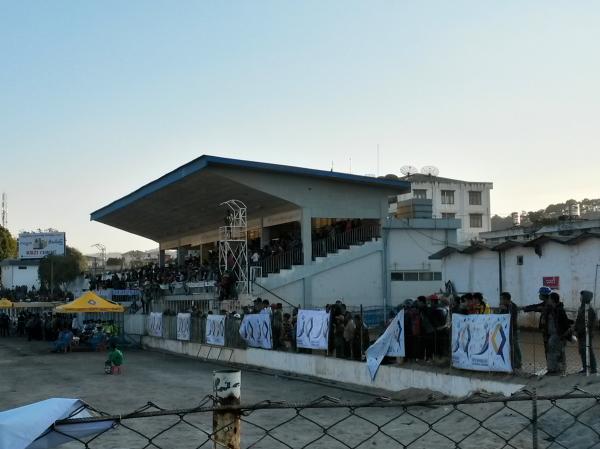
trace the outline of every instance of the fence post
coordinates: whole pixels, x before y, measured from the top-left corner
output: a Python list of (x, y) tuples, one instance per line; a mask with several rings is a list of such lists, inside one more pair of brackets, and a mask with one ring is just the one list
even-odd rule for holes
[[(213, 434), (214, 448), (217, 449), (227, 448), (232, 449), (240, 449), (240, 438), (241, 424), (239, 412), (223, 411), (215, 410), (213, 413)], [(235, 406), (240, 404), (241, 390), (241, 371), (237, 370), (220, 370), (213, 372), (213, 381), (215, 401), (215, 406)]]
[(587, 302), (584, 307), (585, 307), (584, 315), (585, 319), (584, 321), (585, 329), (585, 339), (586, 337), (585, 346), (585, 375), (588, 376), (590, 375), (590, 346), (589, 323), (589, 307), (591, 306)]
[(538, 427), (537, 429), (538, 421), (537, 396), (537, 390), (534, 386), (532, 393), (532, 449), (538, 449)]

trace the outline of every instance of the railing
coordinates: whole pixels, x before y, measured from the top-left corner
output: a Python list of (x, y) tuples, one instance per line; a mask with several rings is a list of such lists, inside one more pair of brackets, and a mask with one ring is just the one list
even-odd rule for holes
[(115, 447), (142, 448), (163, 448), (194, 447), (199, 448), (228, 447), (232, 449), (251, 448), (303, 448), (307, 449), (342, 448), (424, 448), (455, 449), (478, 448), (558, 448), (581, 449), (596, 448), (600, 439), (598, 420), (600, 413), (600, 395), (578, 389), (563, 394), (537, 395), (535, 389), (509, 398), (492, 397), (406, 402), (399, 402), (382, 397), (361, 401), (348, 402), (329, 396), (323, 396), (311, 401), (296, 403), (267, 398), (257, 404), (239, 405), (221, 405), (218, 398), (206, 395), (196, 408), (168, 410), (150, 402), (133, 412), (111, 415), (87, 406), (99, 417), (56, 421), (53, 430), (66, 436), (70, 425), (111, 421), (115, 425), (86, 438), (72, 436), (68, 448), (102, 449)]
[(318, 257), (325, 257), (331, 253), (335, 253), (341, 249), (347, 249), (354, 245), (360, 245), (370, 240), (380, 238), (380, 224), (375, 224), (373, 225), (365, 225), (340, 233), (335, 233), (330, 236), (319, 240), (313, 241), (312, 246), (312, 256), (313, 260)]
[(262, 268), (262, 276), (264, 277), (272, 273), (279, 273), (283, 269), (290, 269), (294, 265), (303, 265), (303, 253), (302, 249), (292, 249), (279, 254), (275, 254), (267, 257), (257, 264)]

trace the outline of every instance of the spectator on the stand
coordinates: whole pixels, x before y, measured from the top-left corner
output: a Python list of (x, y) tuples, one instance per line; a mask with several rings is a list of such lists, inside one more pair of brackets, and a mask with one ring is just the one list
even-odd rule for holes
[(541, 302), (536, 304), (529, 305), (522, 308), (523, 312), (535, 312), (540, 313), (540, 315), (538, 327), (542, 333), (544, 348), (544, 352), (547, 361), (548, 358), (548, 343), (547, 324), (545, 321), (546, 316), (544, 312), (546, 311), (546, 305), (550, 295), (553, 291), (548, 287), (543, 286), (539, 289), (538, 293), (538, 297)]
[(352, 358), (352, 352), (353, 342), (355, 337), (356, 327), (352, 314), (350, 312), (346, 312), (344, 318), (344, 354), (345, 358)]
[(491, 314), (491, 308), (484, 299), (482, 293), (478, 292), (474, 293), (473, 292), (474, 312), (476, 314)]
[(279, 349), (282, 343), (282, 337), (283, 315), (282, 304), (277, 304), (273, 307), (272, 316), (272, 329), (273, 345), (273, 349)]
[(364, 324), (360, 315), (356, 314), (354, 317), (354, 321), (356, 329), (354, 333), (352, 344), (352, 358), (355, 360), (362, 360), (362, 354), (365, 352), (369, 345), (369, 335), (368, 330)]
[(288, 313), (283, 314), (281, 342), (283, 349), (288, 351), (292, 349), (293, 343), (293, 325), (291, 319), (291, 315)]
[(344, 323), (344, 315), (340, 313), (334, 317), (334, 338), (335, 354), (336, 358), (345, 358), (345, 345), (344, 332), (345, 328)]

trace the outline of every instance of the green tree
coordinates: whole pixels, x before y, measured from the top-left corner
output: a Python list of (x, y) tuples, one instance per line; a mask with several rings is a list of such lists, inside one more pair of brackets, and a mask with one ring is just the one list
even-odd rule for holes
[(17, 242), (15, 238), (13, 238), (9, 231), (5, 227), (0, 226), (0, 260), (3, 260), (7, 258), (13, 258), (17, 256)]
[(39, 277), (42, 284), (47, 285), (49, 289), (58, 287), (74, 280), (83, 272), (85, 265), (85, 261), (83, 255), (77, 249), (67, 246), (64, 256), (50, 255), (42, 259), (39, 266)]

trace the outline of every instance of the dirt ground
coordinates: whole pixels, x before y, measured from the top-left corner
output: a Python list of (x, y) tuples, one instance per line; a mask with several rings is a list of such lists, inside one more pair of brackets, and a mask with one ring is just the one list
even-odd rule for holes
[[(146, 351), (125, 351), (124, 374), (109, 376), (102, 371), (106, 354), (87, 352), (56, 354), (50, 353), (49, 344), (11, 337), (0, 339), (0, 411), (53, 397), (79, 398), (98, 409), (111, 414), (123, 414), (139, 408), (150, 402), (167, 409), (179, 409), (197, 406), (206, 395), (212, 394), (212, 372), (225, 367), (199, 360)], [(291, 447), (323, 448), (352, 447), (412, 448), (479, 447), (505, 447), (505, 438), (511, 440), (510, 447), (531, 447), (529, 429), (515, 436), (502, 434), (507, 428), (518, 429), (527, 425), (520, 413), (527, 414), (531, 408), (529, 403), (515, 404), (514, 409), (507, 409), (500, 403), (464, 407), (420, 408), (407, 411), (401, 408), (387, 409), (372, 408), (356, 410), (288, 410), (255, 412), (244, 418), (242, 425), (242, 447), (268, 448)], [(212, 425), (212, 414), (196, 414), (185, 417), (187, 422), (181, 422), (178, 417), (146, 418), (124, 422), (131, 430), (123, 426), (102, 436), (90, 444), (91, 449), (159, 447), (164, 448), (213, 447), (206, 434), (190, 425), (209, 431)], [(323, 396), (335, 397), (343, 401), (364, 401), (385, 393), (341, 385), (325, 385), (245, 370), (242, 374), (242, 402), (246, 405), (266, 401), (308, 402)], [(581, 443), (568, 433), (555, 437), (550, 429), (573, 424), (572, 415), (559, 414), (555, 417), (549, 413), (548, 431), (540, 427), (541, 447), (594, 447), (600, 412), (596, 407), (591, 415), (580, 417), (588, 434), (578, 432)], [(522, 378), (529, 389), (536, 387), (538, 394), (553, 394), (570, 390), (575, 386), (600, 394), (600, 378), (571, 375), (566, 377)], [(395, 400), (426, 400), (440, 395), (421, 391), (407, 391), (393, 394)], [(568, 437), (569, 445), (556, 445), (556, 441)], [(84, 448), (81, 443), (69, 443), (66, 448)], [(174, 423), (175, 428), (148, 440)], [(462, 442), (457, 447), (448, 438)], [(265, 439), (265, 429), (270, 429)]]

